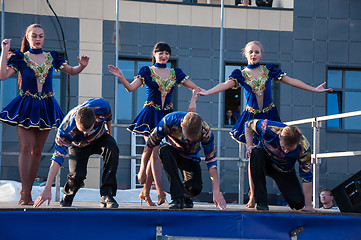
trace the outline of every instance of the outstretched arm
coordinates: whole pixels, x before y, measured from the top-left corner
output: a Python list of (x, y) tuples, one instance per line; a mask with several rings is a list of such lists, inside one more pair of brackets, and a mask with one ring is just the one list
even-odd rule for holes
[(122, 72), (119, 68), (112, 65), (108, 65), (109, 72), (120, 79), (123, 85), (128, 92), (131, 92), (135, 90), (141, 86), (142, 85), (142, 81), (140, 78), (136, 78), (132, 83), (129, 83), (124, 76)]
[(34, 207), (38, 207), (47, 200), (48, 201), (47, 204), (48, 205), (50, 204), (51, 196), (51, 191), (52, 185), (57, 174), (60, 168), (60, 164), (55, 161), (52, 161), (52, 163), (50, 167), (46, 184), (43, 191), (40, 195), (36, 200), (34, 204)]
[(292, 78), (287, 76), (283, 76), (281, 79), (281, 81), (294, 87), (313, 92), (321, 93), (322, 92), (332, 92), (333, 90), (334, 89), (330, 88), (325, 89), (324, 87), (326, 83), (327, 82), (325, 82), (321, 84), (317, 87), (316, 88), (308, 85), (301, 81), (297, 79)]
[(83, 69), (87, 66), (89, 61), (89, 57), (85, 55), (81, 55), (83, 56), (77, 58), (79, 65), (73, 67), (69, 65), (68, 64), (64, 66), (65, 67), (60, 70), (70, 75), (76, 75), (83, 71)]
[(196, 112), (196, 101), (198, 97), (198, 91), (194, 90), (193, 89), (192, 97), (189, 105), (188, 112)]
[(5, 80), (14, 74), (15, 74), (15, 70), (7, 67), (7, 60), (9, 52), (11, 39), (4, 39), (2, 42), (2, 49), (0, 63), (0, 80)]
[(217, 169), (216, 168), (213, 168), (209, 169), (209, 173), (211, 180), (212, 184), (213, 200), (214, 204), (215, 202), (216, 207), (218, 207), (222, 210), (225, 210), (226, 208), (226, 202), (224, 198), (222, 193), (219, 188), (218, 173)]
[(200, 90), (198, 94), (198, 95), (205, 96), (210, 95), (224, 91), (233, 87), (235, 87), (235, 82), (233, 81), (227, 81), (223, 83), (221, 83), (212, 88), (208, 90)]

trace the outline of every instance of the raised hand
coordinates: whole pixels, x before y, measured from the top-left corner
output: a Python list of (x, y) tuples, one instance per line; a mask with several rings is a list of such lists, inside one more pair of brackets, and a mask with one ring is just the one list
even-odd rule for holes
[(10, 47), (10, 45), (11, 39), (4, 39), (2, 42), (2, 49), (5, 50), (9, 51)]
[(319, 86), (315, 88), (315, 92), (320, 92), (318, 93), (325, 92), (332, 92), (333, 90), (334, 89), (330, 88), (325, 89), (324, 87), (326, 83), (326, 82), (323, 83), (319, 85)]
[(84, 67), (85, 67), (87, 66), (89, 61), (89, 57), (85, 55), (81, 55), (83, 56), (77, 58), (80, 65)]
[(119, 68), (112, 65), (108, 65), (109, 72), (116, 76), (116, 77), (120, 78), (124, 76), (122, 72)]

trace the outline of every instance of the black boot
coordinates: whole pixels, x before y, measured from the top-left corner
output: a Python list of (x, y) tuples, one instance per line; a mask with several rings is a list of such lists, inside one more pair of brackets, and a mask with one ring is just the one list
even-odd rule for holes
[(119, 205), (118, 204), (115, 199), (111, 196), (102, 196), (101, 199), (100, 203), (100, 207), (105, 208), (118, 208)]
[(70, 207), (72, 206), (73, 198), (74, 200), (74, 195), (64, 195), (60, 202), (60, 206), (63, 207)]
[(184, 199), (182, 198), (176, 198), (178, 199), (174, 199), (169, 205), (169, 209), (183, 209), (184, 205)]
[(264, 202), (260, 202), (262, 203), (257, 203), (257, 207), (256, 205), (257, 210), (269, 210), (268, 204)]
[(184, 202), (184, 208), (193, 208), (194, 205), (192, 199), (189, 197), (185, 197)]

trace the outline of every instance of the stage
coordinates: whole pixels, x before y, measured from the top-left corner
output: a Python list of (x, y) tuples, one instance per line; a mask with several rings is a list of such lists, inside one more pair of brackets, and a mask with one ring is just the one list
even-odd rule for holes
[(324, 210), (319, 213), (306, 213), (299, 211), (294, 211), (287, 207), (270, 206), (270, 211), (258, 211), (254, 209), (247, 209), (244, 205), (230, 204), (224, 212), (216, 208), (213, 204), (195, 203), (194, 209), (174, 210), (169, 210), (167, 204), (157, 207), (140, 206), (135, 203), (119, 203), (119, 209), (101, 209), (98, 202), (74, 202), (72, 208), (60, 208), (59, 203), (53, 202), (48, 206), (42, 206), (38, 208), (18, 206), (15, 202), (0, 202), (0, 240), (41, 239), (45, 238), (54, 240), (61, 239), (135, 239), (143, 240), (150, 239), (291, 239), (290, 233), (295, 230), (301, 230), (296, 239), (361, 239), (361, 214), (351, 213), (343, 213), (333, 210)]

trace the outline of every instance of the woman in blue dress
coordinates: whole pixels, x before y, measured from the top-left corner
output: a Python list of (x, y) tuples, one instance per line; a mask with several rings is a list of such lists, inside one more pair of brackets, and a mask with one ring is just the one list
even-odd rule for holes
[(6, 39), (2, 41), (2, 50), (0, 64), (0, 80), (5, 80), (14, 74), (19, 73), (18, 81), (20, 92), (3, 110), (0, 114), (0, 121), (17, 127), (17, 131), (20, 151), (18, 162), (22, 188), (20, 192), (21, 196), (18, 205), (33, 205), (31, 194), (32, 187), (40, 165), (41, 157), (41, 153), (46, 140), (51, 129), (59, 126), (64, 116), (62, 111), (54, 96), (52, 88), (52, 76), (54, 68), (62, 71), (71, 75), (75, 75), (81, 72), (88, 64), (89, 59), (86, 55), (78, 58), (79, 65), (74, 67), (69, 66), (65, 60), (58, 55), (55, 51), (49, 52), (44, 52), (42, 48), (44, 41), (44, 31), (40, 24), (32, 24), (27, 29), (22, 42), (21, 51), (9, 52), (11, 39)]
[[(236, 89), (243, 86), (246, 98), (246, 108), (243, 112), (230, 133), (232, 138), (239, 143), (247, 144), (246, 143), (244, 132), (246, 122), (252, 119), (267, 119), (280, 122), (281, 121), (274, 103), (273, 104), (271, 83), (272, 79), (277, 80), (298, 88), (309, 91), (318, 93), (332, 91), (332, 89), (325, 89), (324, 86), (326, 82), (323, 83), (316, 88), (308, 85), (297, 79), (292, 78), (288, 76), (283, 72), (272, 64), (262, 65), (259, 62), (261, 58), (263, 50), (262, 45), (257, 41), (252, 41), (247, 44), (243, 50), (243, 54), (247, 58), (248, 64), (246, 68), (242, 70), (238, 69), (234, 70), (227, 81), (219, 84), (208, 90), (201, 90), (198, 94), (202, 96), (205, 96), (217, 93), (231, 88)], [(253, 188), (251, 179), (249, 173), (250, 191), (250, 200), (246, 206), (252, 208), (254, 207)], [(257, 138), (253, 138), (256, 145), (258, 142)]]
[[(176, 85), (183, 85), (193, 90), (197, 90), (198, 88), (180, 68), (167, 68), (166, 65), (171, 54), (171, 47), (166, 43), (162, 42), (158, 42), (154, 47), (152, 55), (152, 66), (142, 67), (134, 78), (134, 81), (130, 83), (126, 80), (122, 72), (119, 68), (112, 65), (108, 66), (110, 72), (119, 78), (127, 91), (131, 92), (145, 85), (147, 90), (147, 98), (143, 108), (136, 118), (133, 121), (127, 129), (133, 133), (143, 135), (146, 142), (150, 134), (162, 118), (169, 113), (173, 112), (172, 94)], [(162, 187), (162, 169), (161, 162), (158, 156), (158, 147), (153, 149), (150, 163), (147, 167), (147, 178), (142, 191), (139, 196), (141, 200), (145, 200), (148, 206), (155, 206), (149, 196), (151, 185), (154, 180), (157, 189), (158, 201), (157, 205), (161, 205), (167, 199)]]

